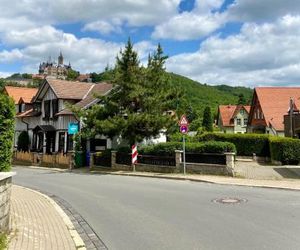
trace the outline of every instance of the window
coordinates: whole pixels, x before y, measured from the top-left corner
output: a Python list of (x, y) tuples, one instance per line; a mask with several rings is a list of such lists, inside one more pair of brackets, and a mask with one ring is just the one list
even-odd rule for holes
[(248, 119), (246, 117), (244, 120), (244, 125), (246, 126), (248, 123)]
[(237, 120), (237, 125), (239, 125), (240, 127), (241, 123), (241, 119), (239, 117)]
[(73, 149), (73, 135), (69, 135), (68, 133), (67, 142), (67, 151), (72, 151)]
[(25, 104), (23, 103), (21, 104), (19, 104), (19, 113), (25, 112)]
[(58, 111), (58, 99), (54, 99), (53, 101), (52, 99), (52, 117), (54, 117), (56, 113), (57, 115)]
[(65, 138), (65, 132), (59, 132), (59, 143), (58, 152), (64, 152)]
[(241, 115), (244, 115), (244, 109), (241, 109), (240, 112)]
[(46, 101), (44, 101), (44, 118), (49, 119), (50, 117), (50, 100)]
[(41, 112), (41, 103), (34, 103), (33, 106), (34, 111), (37, 112)]

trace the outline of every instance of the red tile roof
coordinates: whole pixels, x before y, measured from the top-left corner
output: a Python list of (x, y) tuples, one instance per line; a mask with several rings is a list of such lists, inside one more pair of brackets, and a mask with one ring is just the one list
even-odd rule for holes
[(249, 113), (250, 111), (251, 106), (237, 105), (220, 105), (219, 108), (219, 115), (222, 122), (222, 125), (226, 127), (230, 127), (234, 126), (233, 122), (232, 118), (233, 119), (235, 115), (239, 110), (243, 108)]
[(15, 104), (18, 104), (21, 97), (23, 99), (24, 103), (30, 103), (32, 99), (36, 94), (38, 90), (37, 88), (16, 87), (13, 86), (5, 86), (5, 90), (8, 95), (14, 100)]
[(259, 102), (266, 121), (268, 125), (271, 124), (275, 129), (279, 131), (283, 131), (284, 127), (283, 120), (289, 109), (290, 98), (293, 98), (297, 107), (300, 107), (300, 87), (258, 87), (254, 89)]

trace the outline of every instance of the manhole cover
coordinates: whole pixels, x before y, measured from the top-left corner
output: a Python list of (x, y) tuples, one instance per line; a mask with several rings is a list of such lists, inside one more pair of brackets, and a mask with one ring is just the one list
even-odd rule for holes
[(238, 204), (247, 202), (247, 199), (236, 198), (232, 198), (228, 197), (226, 198), (220, 198), (214, 199), (211, 201), (215, 203), (228, 204)]

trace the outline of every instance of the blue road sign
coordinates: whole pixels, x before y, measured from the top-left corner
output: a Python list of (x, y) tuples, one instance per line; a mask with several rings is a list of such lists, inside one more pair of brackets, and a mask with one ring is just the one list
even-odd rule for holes
[(79, 124), (77, 123), (69, 123), (68, 126), (68, 134), (73, 135), (77, 133), (78, 133), (79, 129)]

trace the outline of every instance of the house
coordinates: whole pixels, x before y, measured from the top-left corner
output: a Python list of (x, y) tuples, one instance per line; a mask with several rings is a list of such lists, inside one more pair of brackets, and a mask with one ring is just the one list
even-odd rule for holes
[(217, 124), (221, 131), (225, 133), (246, 133), (246, 130), (248, 122), (248, 118), (250, 110), (250, 106), (240, 105), (220, 105), (218, 109), (218, 115)]
[(288, 113), (290, 100), (291, 98), (295, 100), (296, 107), (299, 107), (300, 87), (257, 87), (254, 91), (250, 113), (249, 118), (249, 122), (247, 130), (248, 132), (257, 133), (264, 133), (279, 136), (284, 136), (284, 116)]
[[(16, 110), (16, 114), (18, 114), (26, 112), (31, 109), (32, 109), (32, 100), (33, 98), (36, 94), (38, 90), (37, 88), (16, 87), (10, 86), (5, 86), (4, 91), (4, 93), (12, 98), (14, 102)], [(14, 144), (15, 148), (17, 146), (17, 142), (19, 134), (21, 133), (21, 131), (27, 130), (27, 124), (22, 121), (22, 119), (15, 119), (15, 127)]]
[(299, 109), (296, 104), (295, 99), (294, 101), (291, 97), (290, 102), (290, 103), (288, 111), (284, 116), (284, 135), (287, 137), (300, 138), (300, 113)]
[[(49, 154), (57, 152), (66, 152), (73, 150), (73, 135), (68, 134), (68, 127), (70, 123), (79, 123), (78, 119), (68, 108), (72, 105), (85, 109), (98, 102), (98, 100), (94, 95), (106, 95), (112, 88), (112, 84), (106, 83), (93, 84), (89, 83), (76, 82), (61, 80), (50, 78), (46, 78), (39, 88), (31, 103), (32, 108), (16, 115), (18, 119), (27, 125), (26, 130), (29, 134), (31, 141), (31, 150)], [(101, 141), (96, 141), (96, 147), (98, 142), (104, 147), (107, 148), (107, 140), (100, 137)]]

